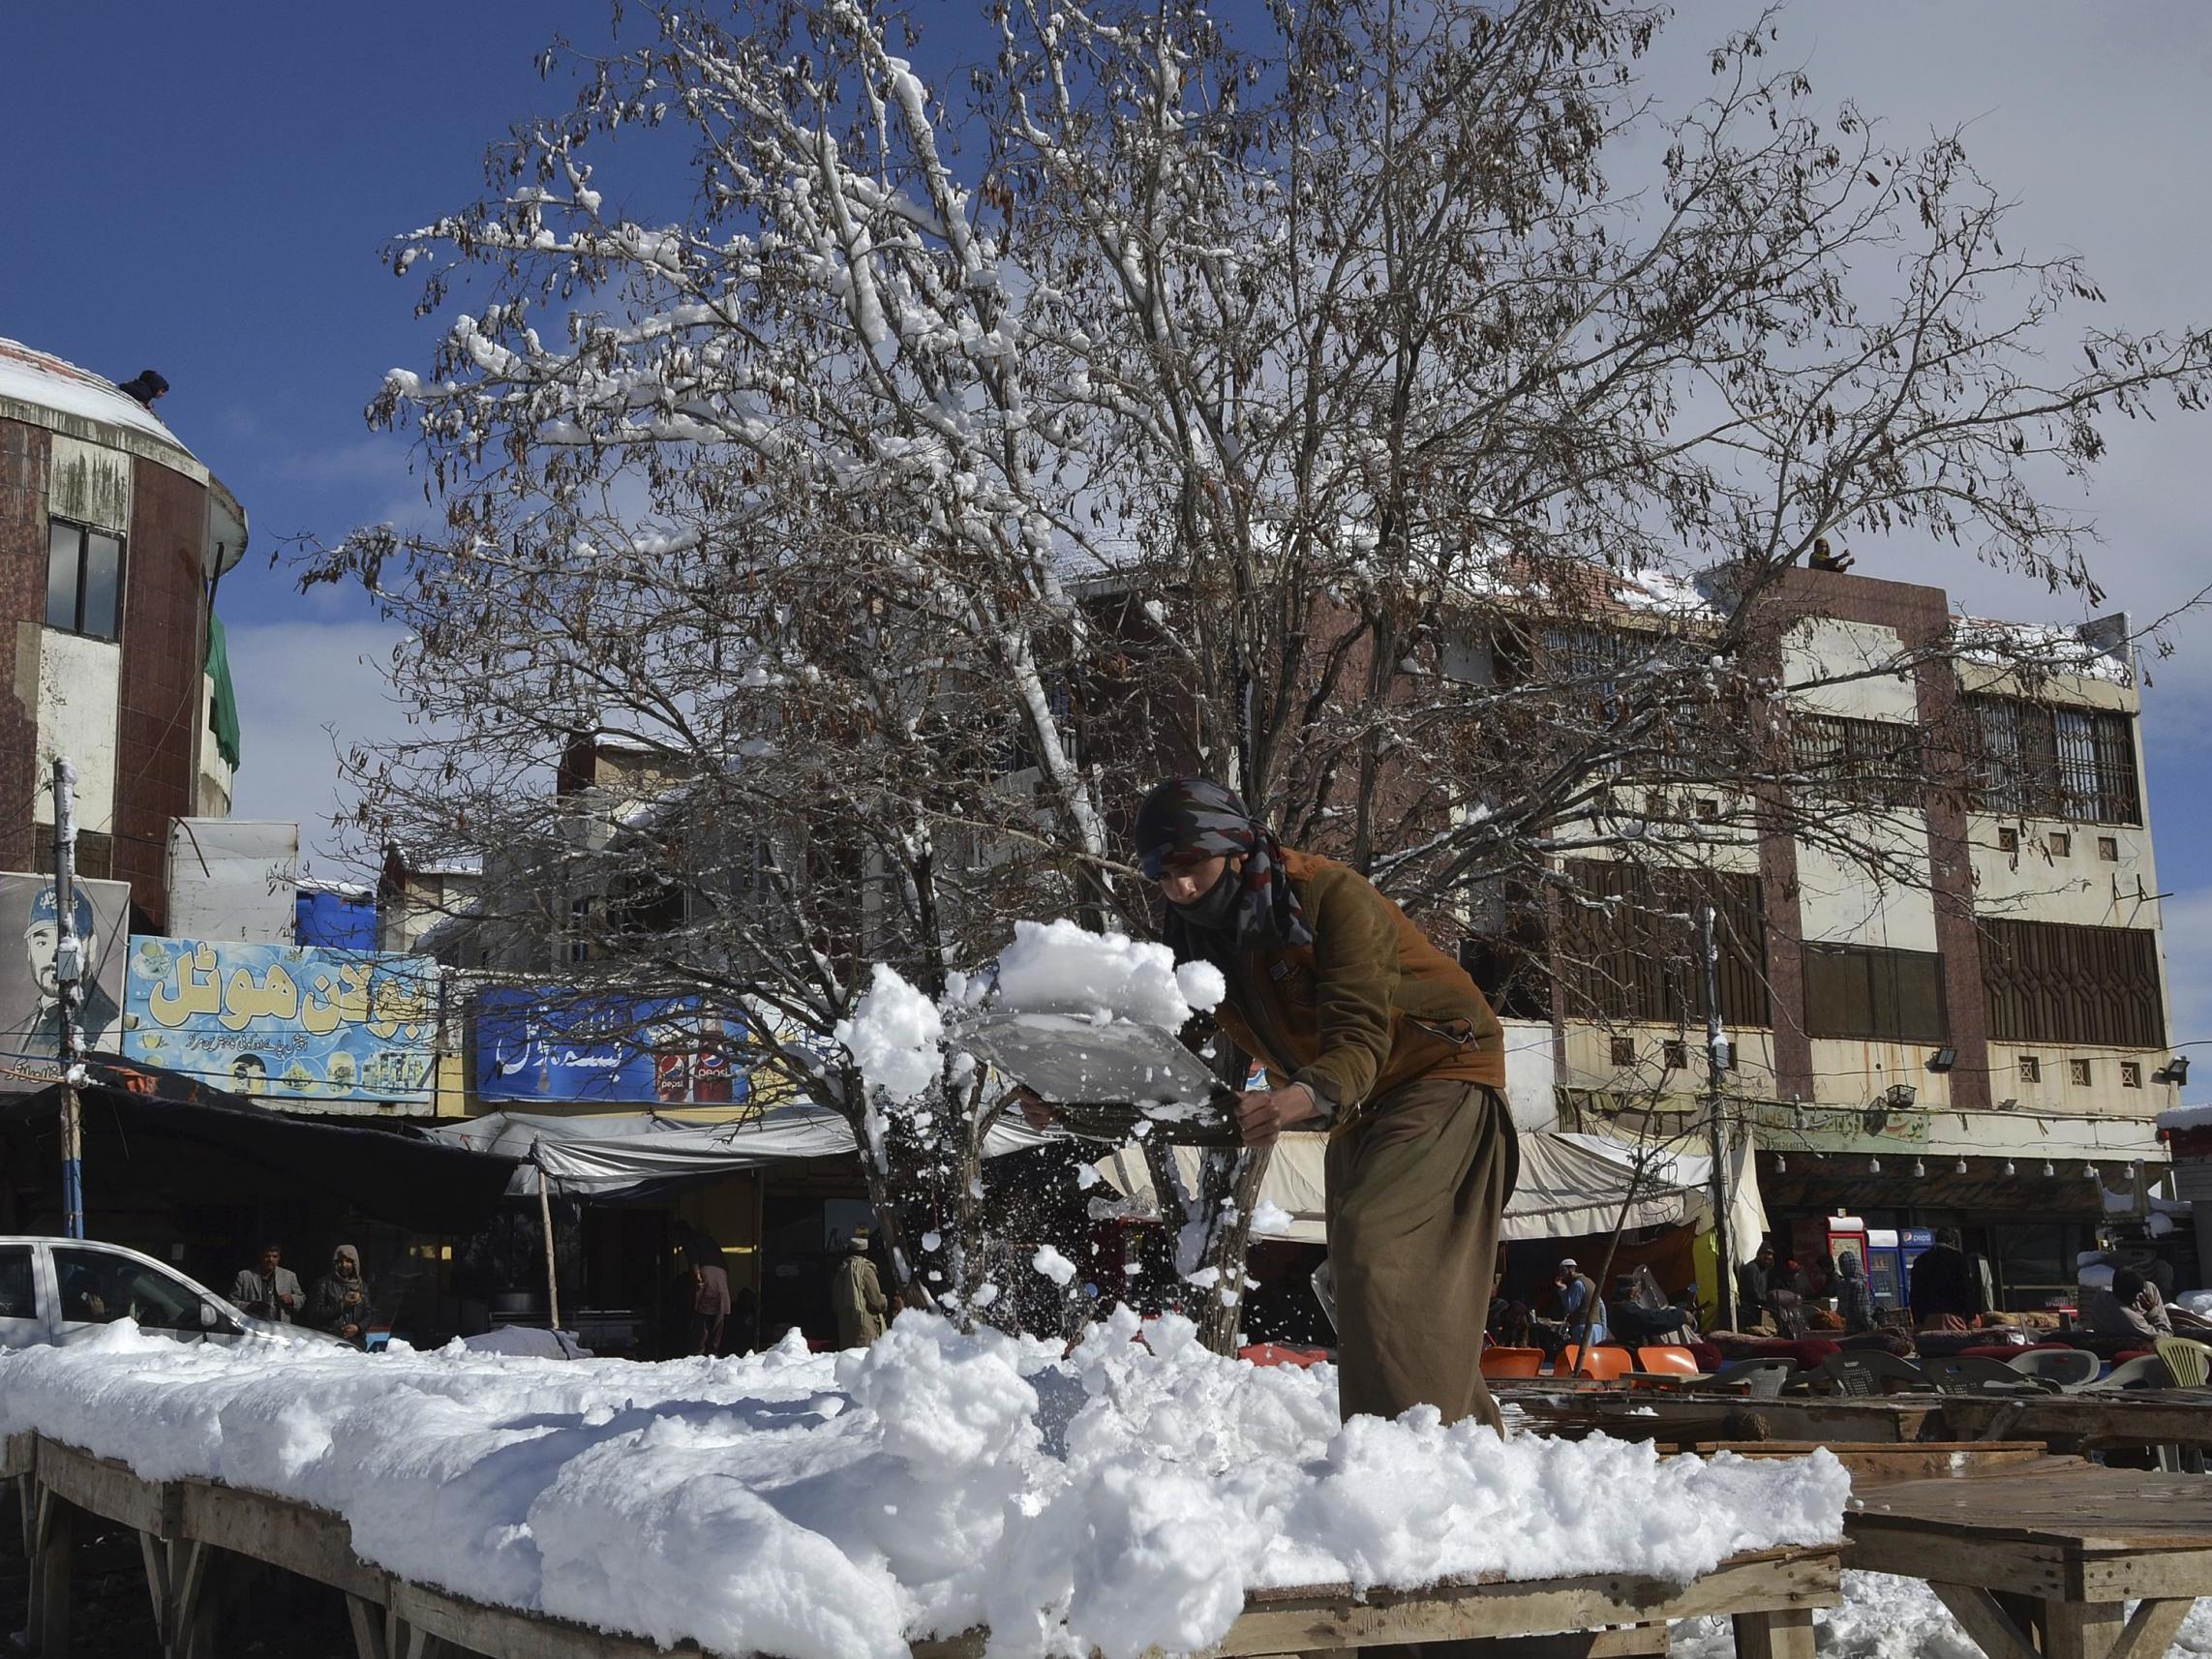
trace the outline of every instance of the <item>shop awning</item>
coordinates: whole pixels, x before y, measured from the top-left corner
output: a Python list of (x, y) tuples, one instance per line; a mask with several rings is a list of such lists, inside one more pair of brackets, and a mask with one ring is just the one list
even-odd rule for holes
[[(420, 1137), (410, 1129), (355, 1127), (342, 1121), (292, 1115), (161, 1069), (95, 1063), (92, 1081), (79, 1089), (88, 1211), (126, 1192), (185, 1204), (322, 1194), (362, 1215), (422, 1233), (466, 1234), (486, 1226), (501, 1207), (516, 1165), (510, 1158)], [(12, 1174), (20, 1186), (24, 1167), (57, 1168), (62, 1090), (56, 1085), (0, 1103), (0, 1120), (23, 1161)]]
[[(1573, 1237), (1610, 1231), (1619, 1222), (1633, 1181), (1635, 1199), (1626, 1216), (1629, 1227), (1692, 1223), (1700, 1230), (1711, 1230), (1710, 1158), (1690, 1152), (1639, 1148), (1594, 1134), (1568, 1132), (1524, 1133), (1520, 1136), (1521, 1174), (1500, 1231), (1505, 1240)], [(1323, 1243), (1323, 1136), (1293, 1134), (1280, 1139), (1261, 1187), (1261, 1202), (1288, 1216), (1288, 1222), (1260, 1235), (1307, 1243)], [(1130, 1145), (1093, 1165), (1137, 1215), (1156, 1215), (1159, 1210), (1141, 1150)], [(1739, 1239), (1763, 1237), (1767, 1222), (1748, 1147), (1733, 1157), (1731, 1237)], [(1194, 1148), (1173, 1148), (1182, 1181), (1196, 1185), (1200, 1154)]]
[[(429, 1129), (427, 1132), (449, 1145), (492, 1153), (517, 1161), (516, 1188), (533, 1191), (538, 1169), (565, 1195), (605, 1200), (635, 1197), (667, 1184), (716, 1178), (737, 1171), (814, 1159), (853, 1157), (857, 1146), (845, 1119), (832, 1108), (803, 1103), (774, 1107), (719, 1124), (683, 1121), (646, 1112), (564, 1115), (501, 1112)], [(1000, 1125), (986, 1144), (986, 1157), (1042, 1145), (1046, 1137), (1015, 1125)]]

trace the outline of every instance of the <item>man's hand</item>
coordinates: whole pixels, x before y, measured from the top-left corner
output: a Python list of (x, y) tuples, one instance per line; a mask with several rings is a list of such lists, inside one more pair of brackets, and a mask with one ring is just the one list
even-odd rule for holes
[(1018, 1105), (1024, 1120), (1032, 1130), (1043, 1131), (1051, 1128), (1057, 1121), (1057, 1116), (1039, 1095), (1025, 1085), (1017, 1085), (1010, 1092), (1010, 1097)]
[(1247, 1091), (1240, 1096), (1237, 1113), (1238, 1127), (1245, 1144), (1251, 1147), (1270, 1146), (1283, 1131), (1320, 1115), (1311, 1090), (1305, 1085), (1295, 1084), (1284, 1089)]

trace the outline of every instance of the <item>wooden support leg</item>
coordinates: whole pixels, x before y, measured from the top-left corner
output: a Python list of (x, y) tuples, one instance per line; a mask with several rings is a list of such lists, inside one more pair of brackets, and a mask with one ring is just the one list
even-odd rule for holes
[(1815, 1646), (1812, 1610), (1803, 1607), (1733, 1615), (1737, 1659), (1814, 1659)]
[(2085, 1603), (2053, 1600), (2045, 1602), (2045, 1659), (2110, 1659), (2126, 1626), (2124, 1602)]
[(144, 1532), (137, 1533), (157, 1634), (165, 1659), (213, 1659), (216, 1601), (211, 1589), (214, 1548), (197, 1540), (164, 1540)]
[(2170, 1648), (2185, 1617), (2195, 1603), (2192, 1597), (2141, 1600), (2133, 1617), (2129, 1618), (2110, 1655), (2110, 1659), (2162, 1659)]
[(347, 1594), (346, 1605), (354, 1642), (356, 1659), (390, 1659), (386, 1636), (384, 1610), (352, 1594)]
[(65, 1659), (71, 1650), (72, 1572), (76, 1531), (76, 1510), (46, 1488), (40, 1488), (36, 1524), (36, 1550), (33, 1572), (37, 1610), (33, 1632), (39, 1652), (48, 1659)]
[(2032, 1629), (2020, 1622), (2020, 1608), (2009, 1605), (1990, 1592), (1980, 1587), (1930, 1583), (1932, 1590), (1989, 1659), (2038, 1659)]

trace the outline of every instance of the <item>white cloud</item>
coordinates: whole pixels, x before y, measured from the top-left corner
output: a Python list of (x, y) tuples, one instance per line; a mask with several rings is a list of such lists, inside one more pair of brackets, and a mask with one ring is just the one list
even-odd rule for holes
[(2173, 1030), (2168, 1035), (2174, 1043), (2212, 1039), (2212, 890), (2200, 887), (2163, 900), (2162, 912)]
[(348, 743), (392, 738), (408, 728), (405, 711), (392, 698), (381, 670), (404, 632), (395, 625), (374, 620), (302, 621), (229, 624), (227, 638), (241, 717), (241, 766), (234, 780), (234, 817), (299, 822), (303, 845), (318, 870), (336, 871), (336, 841), (330, 820), (345, 806), (338, 790), (338, 757)]

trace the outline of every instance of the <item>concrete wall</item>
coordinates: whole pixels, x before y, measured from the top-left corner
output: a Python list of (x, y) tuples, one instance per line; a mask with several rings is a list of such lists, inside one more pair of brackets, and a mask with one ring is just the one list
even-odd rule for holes
[[(77, 776), (76, 814), (80, 831), (108, 835), (114, 830), (119, 703), (123, 654), (120, 645), (38, 626), (18, 648), (19, 652), (35, 652), (38, 694), (37, 766), (40, 778), (50, 777), (54, 757), (62, 754), (72, 762)], [(39, 796), (32, 816), (43, 825), (53, 824), (51, 792)]]

